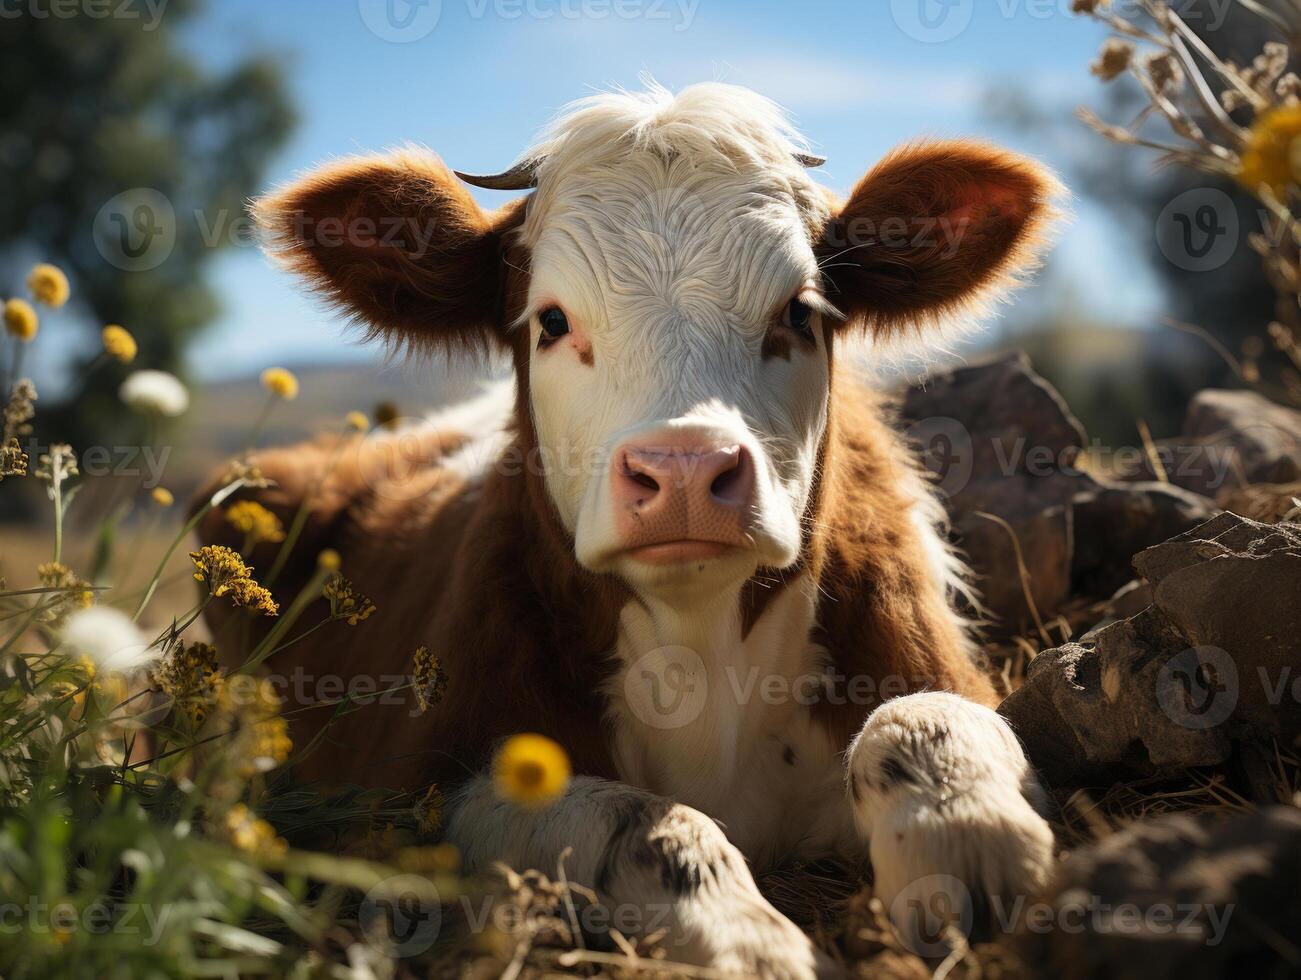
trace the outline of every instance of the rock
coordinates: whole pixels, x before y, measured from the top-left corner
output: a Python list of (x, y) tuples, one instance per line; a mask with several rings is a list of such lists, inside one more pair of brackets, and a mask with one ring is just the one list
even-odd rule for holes
[(994, 621), (991, 637), (1021, 635), (1031, 632), (1033, 619), (1026, 592), (1043, 619), (1052, 617), (1074, 596), (1103, 600), (1131, 577), (1129, 561), (1134, 552), (1199, 523), (1215, 511), (1211, 502), (1164, 484), (1123, 484), (1100, 480), (1077, 465), (1087, 436), (1058, 393), (1033, 371), (1025, 354), (1016, 353), (938, 374), (904, 393), (902, 411), (907, 436), (917, 445), (946, 499), (955, 535), (976, 572), (983, 605)]
[[(1272, 401), (1252, 391), (1207, 389), (1196, 394), (1190, 403), (1184, 425), (1184, 437), (1203, 445), (1228, 447), (1232, 452), (1226, 478), (1230, 485), (1265, 483), (1288, 483), (1301, 480), (1301, 413)], [(1219, 486), (1199, 487), (1194, 476), (1180, 485), (1214, 496)]]
[(1040, 652), (1030, 664), (1023, 687), (1010, 695), (999, 709), (1018, 733), (1045, 780), (1063, 786), (1225, 763), (1235, 743), (1258, 744), (1272, 738), (1289, 747), (1301, 734), (1301, 525), (1266, 525), (1226, 513), (1137, 555), (1135, 565), (1151, 586), (1152, 605), (1136, 615), (1088, 634), (1083, 641)]
[[(1212, 498), (1225, 505), (1224, 495), (1245, 486), (1268, 483), (1283, 484), (1301, 482), (1301, 413), (1248, 390), (1205, 389), (1194, 396), (1189, 405), (1181, 437), (1159, 440), (1156, 449), (1171, 483)], [(1146, 459), (1125, 478), (1149, 480), (1156, 478), (1151, 465)]]
[(1179, 977), (1183, 980), (1237, 976), (1279, 977), (1301, 973), (1301, 954), (1295, 942), (1297, 923), (1301, 920), (1301, 814), (1295, 807), (1279, 806), (1231, 817), (1175, 815), (1133, 824), (1089, 847), (1075, 852), (1060, 867), (1046, 912), (1022, 914), (1016, 946), (1024, 961), (1035, 965), (1035, 975), (1068, 979), (1097, 977), (1126, 978)]
[(1150, 585), (1142, 579), (1132, 579), (1116, 590), (1109, 599), (1090, 608), (1101, 616), (1087, 625), (1085, 635), (1081, 639), (1089, 639), (1089, 635), (1118, 621), (1127, 619), (1140, 613), (1152, 604), (1152, 591)]
[[(903, 411), (908, 437), (922, 446), (924, 458), (945, 494), (955, 534), (978, 576), (983, 606), (1011, 633), (1020, 632), (1031, 619), (1015, 547), (1019, 546), (1033, 600), (1040, 611), (1057, 609), (1070, 595), (1073, 539), (1072, 500), (1080, 490), (1079, 480), (1068, 471), (1085, 445), (1085, 432), (1056, 391), (1032, 371), (1027, 356), (1016, 353), (940, 374), (905, 392)], [(993, 514), (1010, 524), (1010, 531), (981, 514)]]
[(1051, 474), (1074, 462), (1087, 441), (1084, 429), (1056, 390), (1033, 371), (1025, 353), (1016, 352), (930, 376), (922, 385), (909, 388), (904, 398), (903, 415), (917, 426), (925, 419), (936, 429), (945, 418), (958, 422), (963, 430), (954, 434), (953, 451), (962, 457), (957, 475), (964, 481), (977, 484), (1019, 473)]
[(1103, 485), (1080, 493), (1073, 499), (1075, 534), (1071, 579), (1076, 591), (1092, 596), (1112, 593), (1132, 578), (1131, 556), (1146, 547), (1180, 533), (1214, 516), (1219, 511), (1209, 499), (1176, 486), (1158, 482)]

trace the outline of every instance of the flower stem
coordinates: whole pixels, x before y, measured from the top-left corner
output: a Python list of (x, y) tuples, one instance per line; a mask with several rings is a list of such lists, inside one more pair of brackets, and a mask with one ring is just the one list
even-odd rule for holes
[(335, 468), (349, 441), (345, 429), (345, 434), (341, 435), (314, 487), (304, 498), (292, 521), (285, 538), (268, 573), (263, 580), (268, 588), (274, 583), (284, 567), (308, 519), (312, 502), (318, 497)]
[(137, 622), (153, 596), (167, 565), (179, 544), (190, 535), (204, 517), (218, 504), (243, 484), (243, 478), (238, 478), (215, 493), (194, 514), (173, 539), (159, 563), (132, 617), (132, 622)]
[(278, 399), (273, 393), (268, 398), (254, 426), (249, 438), (246, 454), (252, 452), (256, 446), (272, 410)]
[(254, 649), (245, 663), (238, 669), (237, 673), (249, 673), (267, 659), (277, 648), (277, 643), (312, 602), (319, 598), (325, 583), (331, 572), (319, 567), (310, 581), (297, 595), (284, 614), (278, 617), (274, 626)]
[[(55, 511), (54, 542), (54, 554), (53, 561), (58, 564), (61, 560), (63, 521), (63, 512), (61, 488), (62, 481), (59, 474), (54, 473), (51, 480), (51, 492)], [(57, 462), (53, 465), (58, 466)]]

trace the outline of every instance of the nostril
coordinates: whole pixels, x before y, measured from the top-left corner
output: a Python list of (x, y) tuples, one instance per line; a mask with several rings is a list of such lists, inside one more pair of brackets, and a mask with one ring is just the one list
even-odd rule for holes
[(625, 474), (631, 481), (654, 493), (658, 492), (660, 488), (658, 482), (648, 474), (630, 469), (626, 469)]
[(660, 481), (653, 475), (654, 467), (642, 454), (629, 451), (623, 455), (621, 470), (621, 474), (624, 479), (649, 492), (652, 496), (658, 493), (660, 489)]
[(743, 504), (748, 502), (752, 487), (752, 481), (750, 473), (750, 461), (747, 452), (742, 448), (737, 451), (730, 466), (716, 476), (710, 486), (710, 494), (717, 502), (729, 505)]

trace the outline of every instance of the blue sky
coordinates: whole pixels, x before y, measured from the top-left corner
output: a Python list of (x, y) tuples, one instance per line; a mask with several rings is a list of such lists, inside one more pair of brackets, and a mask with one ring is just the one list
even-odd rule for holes
[[(801, 0), (427, 0), (415, 8), (401, 0), (219, 0), (186, 33), (198, 60), (220, 66), (257, 47), (281, 54), (301, 123), (267, 174), (271, 185), (330, 157), (414, 141), (429, 145), (458, 169), (492, 171), (506, 167), (565, 102), (615, 84), (634, 88), (643, 72), (674, 89), (706, 79), (747, 85), (782, 103), (828, 161), (821, 179), (842, 192), (891, 145), (921, 135), (985, 135), (1060, 165), (1065, 157), (1041, 135), (1002, 128), (987, 109), (988, 94), (997, 86), (1010, 86), (1066, 114), (1077, 103), (1097, 100), (1099, 87), (1086, 68), (1104, 35), (1096, 25), (1068, 13), (1071, 0)], [(213, 263), (214, 277), (226, 307), (220, 319), (194, 348), (191, 365), (199, 377), (218, 378), (247, 373), (267, 364), (377, 358), (380, 352), (357, 346), (341, 323), (251, 247), (228, 250)], [(1077, 202), (1075, 220), (1063, 235), (1046, 288), (1089, 297), (1094, 319), (1144, 324), (1158, 300), (1149, 279), (1128, 272), (1143, 243), (1115, 243), (1121, 233), (1089, 202)], [(506, 196), (486, 190), (479, 199), (496, 207)], [(931, 30), (918, 20), (918, 2), (927, 4)], [(1026, 309), (1039, 309), (1048, 297), (1030, 295)]]

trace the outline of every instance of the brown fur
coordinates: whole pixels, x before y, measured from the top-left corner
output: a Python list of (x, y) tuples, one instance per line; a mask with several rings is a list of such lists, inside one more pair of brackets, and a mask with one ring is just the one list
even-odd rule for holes
[(1019, 278), (1035, 268), (1055, 213), (1053, 199), (1062, 192), (1059, 183), (1038, 164), (999, 148), (975, 141), (929, 141), (904, 145), (891, 152), (860, 180), (837, 215), (828, 223), (818, 250), (829, 295), (851, 324), (860, 324), (880, 335), (926, 329), (976, 313), (1015, 286)]
[[(611, 673), (618, 612), (631, 597), (619, 580), (583, 571), (543, 484), (529, 408), (527, 332), (505, 330), (521, 310), (528, 284), (528, 255), (509, 234), (524, 214), (526, 198), (486, 216), (436, 157), (412, 152), (334, 164), (260, 205), (258, 214), (291, 267), (378, 332), (392, 332), (426, 346), (482, 346), (492, 339), (512, 349), (518, 383), (514, 439), (504, 459), (474, 493), (439, 463), (466, 435), (425, 433), (418, 465), (393, 473), (383, 467), (383, 438), (354, 439), (317, 495), (311, 494), (333, 451), (325, 441), (261, 453), (257, 463), (278, 486), (251, 493), (289, 523), (300, 502), (311, 497), (311, 518), (290, 566), (274, 587), (283, 604), (308, 580), (320, 549), (334, 546), (344, 555), (344, 572), (380, 609), (354, 628), (337, 623), (276, 655), (266, 666), (292, 683), (294, 671), (346, 681), (368, 676), (379, 689), (401, 685), (416, 646), (427, 645), (442, 659), (449, 682), (443, 702), (421, 716), (408, 690), (392, 704), (362, 705), (334, 720), (319, 747), (298, 765), (300, 777), (414, 789), (433, 779), (456, 780), (484, 764), (495, 741), (519, 730), (546, 733), (566, 746), (578, 772), (614, 776), (603, 730), (600, 684)], [(986, 704), (995, 701), (992, 687), (966, 656), (959, 623), (931, 570), (910, 513), (917, 466), (887, 422), (880, 399), (833, 373), (830, 420), (807, 514), (803, 553), (794, 569), (759, 573), (742, 592), (745, 631), (798, 572), (815, 576), (820, 596), (815, 634), (842, 675), (872, 678), (885, 697), (924, 687), (953, 690)], [(889, 157), (860, 183), (836, 222), (858, 215), (941, 214), (970, 218), (962, 257), (941, 257), (925, 247), (887, 255), (864, 248), (824, 266), (833, 299), (853, 320), (880, 330), (899, 329), (906, 316), (928, 320), (982, 302), (1033, 261), (1053, 182), (1027, 161), (965, 142), (906, 148)], [(327, 244), (301, 237), (305, 227), (414, 214), (443, 231), (431, 248), (415, 251), (372, 240)], [(847, 744), (871, 706), (822, 704), (813, 710), (841, 744)], [(312, 745), (335, 709), (290, 703), (295, 744)], [(209, 608), (219, 647), (231, 639), (239, 623), (219, 601)], [(239, 543), (216, 512), (199, 527), (204, 542)], [(259, 568), (269, 568), (275, 548), (264, 546), (252, 559)], [(294, 632), (318, 622), (325, 608), (318, 602)], [(836, 332), (828, 325), (824, 334), (830, 359)]]
[(333, 304), (367, 327), (369, 337), (383, 336), (418, 349), (486, 349), (492, 340), (506, 344), (503, 326), (508, 266), (502, 260), (511, 233), (523, 219), (524, 198), (488, 215), (479, 208), (467, 189), (436, 156), (426, 150), (410, 149), (389, 155), (346, 159), (323, 167), (254, 205), (254, 217), (267, 235), (269, 250)]

